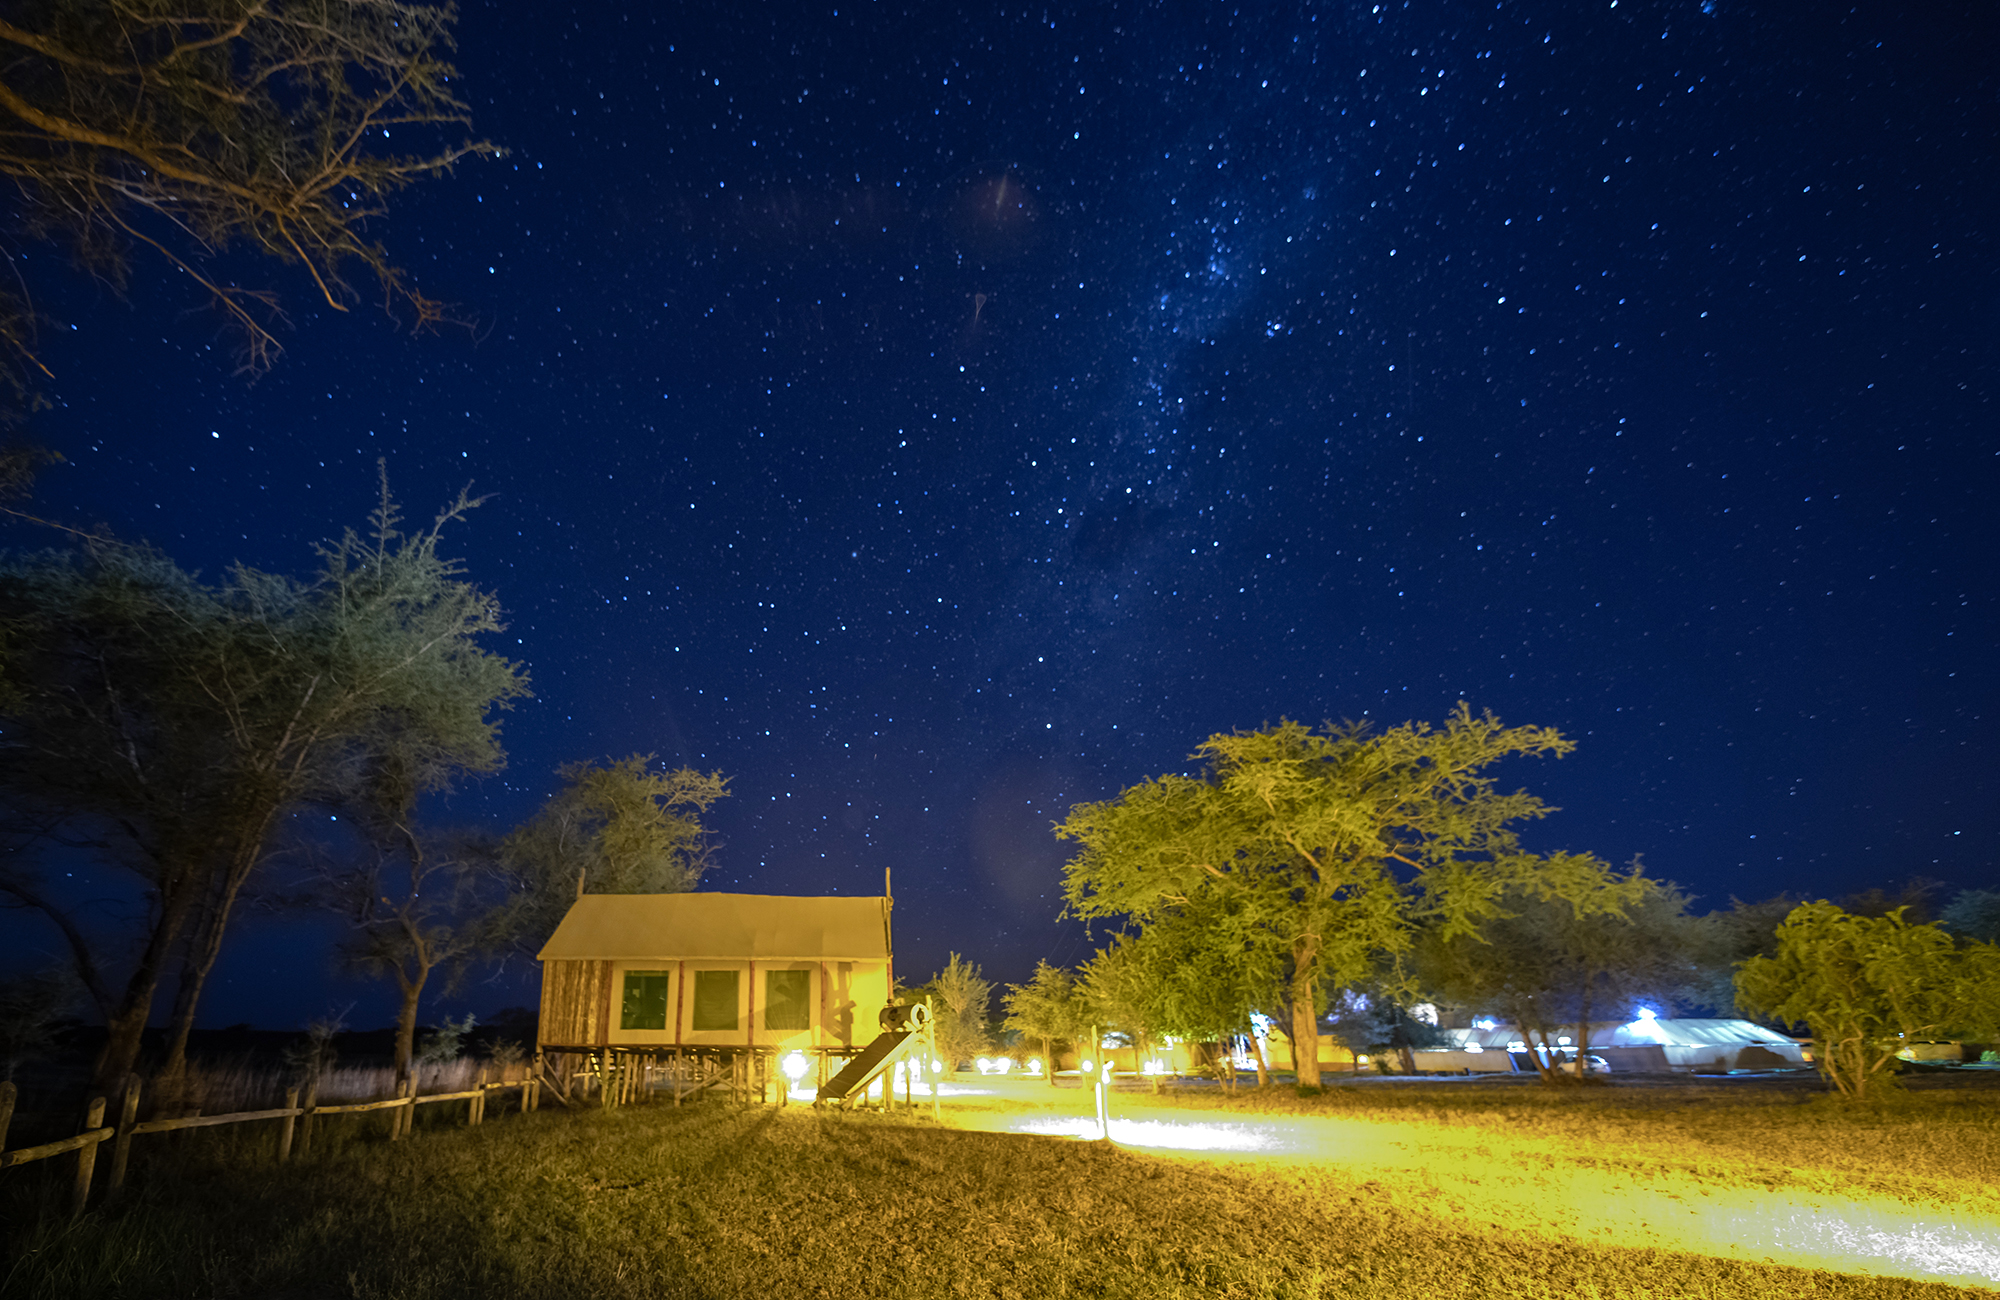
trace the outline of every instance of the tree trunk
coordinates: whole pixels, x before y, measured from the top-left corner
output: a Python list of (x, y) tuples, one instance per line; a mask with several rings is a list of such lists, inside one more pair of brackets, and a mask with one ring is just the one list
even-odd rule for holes
[(1408, 1042), (1396, 1044), (1396, 1049), (1399, 1062), (1405, 1075), (1414, 1076), (1417, 1072), (1412, 1049)]
[(192, 891), (183, 875), (172, 887), (161, 887), (161, 913), (146, 943), (118, 1004), (106, 1015), (106, 1041), (95, 1064), (93, 1088), (108, 1094), (117, 1082), (134, 1071), (163, 968), (192, 906)]
[(160, 1074), (177, 1088), (185, 1070), (186, 1049), (201, 993), (217, 960), (235, 902), (259, 858), (270, 821), (268, 812), (237, 850), (216, 895), (211, 898), (185, 953), (165, 1064)]
[(1265, 1043), (1254, 1031), (1249, 1037), (1252, 1047), (1258, 1082), (1257, 1086), (1261, 1089), (1269, 1087), (1270, 1073)]
[(1056, 1084), (1056, 1059), (1053, 1050), (1053, 1040), (1045, 1038), (1043, 1041), (1044, 1045), (1044, 1054), (1047, 1070), (1047, 1083), (1053, 1088)]
[(1296, 961), (1291, 993), (1292, 1045), (1297, 1085), (1301, 1087), (1318, 1087), (1321, 1083), (1318, 1055), (1318, 1038), (1316, 1008), (1315, 971), (1308, 961)]
[(429, 972), (426, 966), (412, 977), (399, 968), (396, 973), (401, 997), (394, 1048), (394, 1060), (398, 1082), (413, 1076), (414, 1038), (420, 997)]
[(1574, 1040), (1575, 1048), (1576, 1080), (1580, 1083), (1585, 1080), (1585, 1057), (1588, 1051), (1589, 1041), (1589, 1021), (1591, 1002), (1589, 991), (1589, 984), (1586, 979), (1582, 990), (1576, 1036)]

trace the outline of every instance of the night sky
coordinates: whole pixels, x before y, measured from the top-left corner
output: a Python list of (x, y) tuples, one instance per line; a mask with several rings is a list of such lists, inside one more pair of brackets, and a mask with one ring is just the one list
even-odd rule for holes
[[(1561, 808), (1528, 841), (1644, 863), (1716, 907), (1785, 890), (1822, 897), (1916, 877), (1995, 888), (2000, 809), (1994, 750), (2000, 302), (2000, 32), (1986, 3), (1857, 7), (1702, 2), (902, 6), (841, 4), (466, 5), (457, 59), (479, 131), (512, 151), (402, 195), (377, 233), (426, 290), (478, 318), (477, 331), (411, 339), (374, 310), (315, 311), (310, 282), (269, 264), (238, 269), (283, 291), (295, 325), (276, 370), (246, 386), (189, 284), (146, 261), (127, 298), (55, 272), (32, 246), (58, 403), (27, 431), (68, 458), (41, 482), (40, 509), (152, 540), (210, 574), (234, 560), (305, 573), (314, 541), (366, 516), (379, 456), (416, 517), (468, 482), (495, 497), (452, 536), (474, 579), (498, 591), (537, 695), (505, 718), (509, 769), (433, 808), (434, 820), (511, 825), (552, 789), (558, 763), (642, 751), (730, 775), (716, 890), (875, 893), (894, 869), (899, 974), (921, 979), (956, 949), (1002, 980), (1085, 958), (1102, 936), (1058, 919), (1065, 810), (1173, 769), (1210, 733), (1279, 721), (1440, 719), (1459, 701), (1573, 736), (1574, 755), (1505, 771)], [(331, 978), (322, 928), (250, 917), (211, 985), (204, 1022), (288, 1026), (355, 998), (358, 1024), (387, 1020), (383, 991)], [(534, 987), (519, 968), (426, 1011), (528, 1003)], [(11, 941), (55, 948), (14, 916)]]

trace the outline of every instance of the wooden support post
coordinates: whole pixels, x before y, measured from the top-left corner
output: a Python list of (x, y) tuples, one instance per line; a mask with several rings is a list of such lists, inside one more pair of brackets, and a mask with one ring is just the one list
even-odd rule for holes
[(300, 1089), (295, 1086), (286, 1090), (284, 1104), (289, 1113), (282, 1118), (279, 1142), (278, 1159), (280, 1163), (287, 1163), (291, 1157), (297, 1120), (297, 1112), (299, 1103)]
[(106, 1194), (114, 1196), (121, 1191), (125, 1180), (140, 1098), (141, 1080), (135, 1072), (126, 1076), (121, 1092), (121, 1100)]
[(315, 1122), (315, 1112), (320, 1079), (316, 1069), (308, 1079), (302, 1104), (301, 1124), (298, 1136), (297, 1152), (302, 1158), (308, 1152)]
[[(80, 1216), (86, 1207), (93, 1177), (98, 1144), (93, 1142), (78, 1148), (72, 1200), (72, 1216)], [(80, 1132), (89, 1132), (101, 1128), (107, 1103), (103, 1096), (90, 1098)]]
[(487, 1068), (481, 1067), (477, 1075), (475, 1096), (471, 1099), (468, 1111), (468, 1127), (478, 1127), (483, 1119), (483, 1107), (486, 1095), (487, 1079)]
[(397, 1097), (405, 1100), (405, 1105), (391, 1110), (391, 1141), (402, 1140), (409, 1132), (408, 1125), (414, 1114), (415, 1077), (411, 1076), (398, 1081), (396, 1092)]
[(0, 1082), (0, 1151), (6, 1150), (6, 1140), (16, 1102), (17, 1092), (16, 1085), (11, 1082)]

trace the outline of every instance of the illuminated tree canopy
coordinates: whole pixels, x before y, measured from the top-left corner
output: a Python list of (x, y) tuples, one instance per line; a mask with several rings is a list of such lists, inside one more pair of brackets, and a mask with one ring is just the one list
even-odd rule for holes
[(1508, 727), (1463, 705), (1440, 728), (1414, 721), (1376, 734), (1363, 725), (1330, 726), (1317, 731), (1289, 721), (1257, 731), (1214, 735), (1193, 755), (1206, 765), (1200, 776), (1166, 775), (1132, 787), (1113, 800), (1077, 805), (1056, 832), (1082, 846), (1065, 870), (1069, 909), (1083, 917), (1125, 916), (1145, 925), (1164, 912), (1227, 897), (1288, 956), (1293, 1035), (1302, 1086), (1318, 1085), (1317, 1018), (1328, 983), (1363, 979), (1380, 954), (1406, 951), (1418, 920), (1431, 917), (1452, 937), (1495, 912), (1499, 891), (1522, 869), (1514, 825), (1551, 811), (1527, 791), (1501, 792), (1489, 769), (1510, 755), (1566, 754), (1574, 745), (1550, 728)]
[(1814, 1057), (1822, 1074), (1847, 1098), (1862, 1100), (1909, 1039), (1995, 1031), (2000, 1023), (2000, 946), (1972, 941), (1959, 943), (1939, 925), (1908, 925), (1900, 907), (1884, 917), (1854, 916), (1828, 901), (1803, 903), (1779, 925), (1776, 955), (1751, 957), (1740, 965), (1736, 981), (1739, 1005), (1747, 1014), (1806, 1024), (1814, 1039)]

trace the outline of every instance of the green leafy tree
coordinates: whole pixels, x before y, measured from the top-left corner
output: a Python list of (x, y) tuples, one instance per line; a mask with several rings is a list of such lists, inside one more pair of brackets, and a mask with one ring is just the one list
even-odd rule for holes
[(1690, 950), (1697, 969), (1685, 996), (1688, 1002), (1725, 1018), (1736, 1013), (1735, 973), (1740, 963), (1754, 956), (1775, 956), (1778, 926), (1802, 901), (1789, 895), (1780, 895), (1752, 902), (1731, 898), (1731, 907), (1692, 919)]
[[(1271, 930), (1257, 924), (1243, 897), (1205, 894), (1186, 906), (1158, 910), (1132, 944), (1153, 989), (1153, 1016), (1158, 1032), (1197, 1043), (1214, 1045), (1207, 1059), (1226, 1087), (1235, 1087), (1236, 1070), (1228, 1044), (1239, 1035), (1256, 1041), (1252, 1016), (1280, 1006), (1288, 952), (1273, 941)], [(1260, 1084), (1268, 1082), (1268, 1064), (1259, 1045), (1257, 1057)]]
[(1355, 724), (1315, 731), (1289, 721), (1254, 732), (1212, 736), (1195, 755), (1207, 765), (1200, 776), (1168, 775), (1132, 787), (1113, 800), (1075, 806), (1056, 832), (1082, 846), (1065, 870), (1069, 908), (1078, 916), (1128, 916), (1143, 927), (1162, 911), (1210, 896), (1231, 896), (1289, 957), (1291, 1026), (1301, 1085), (1318, 1085), (1317, 1019), (1328, 983), (1351, 983), (1367, 975), (1379, 954), (1407, 950), (1418, 915), (1433, 915), (1454, 935), (1490, 913), (1516, 848), (1513, 824), (1548, 812), (1540, 800), (1524, 792), (1501, 793), (1487, 769), (1510, 754), (1565, 754), (1573, 744), (1545, 727), (1508, 728), (1461, 705), (1441, 729), (1413, 721), (1376, 735)]
[(1863, 1101), (1908, 1039), (1992, 1031), (2000, 1010), (2000, 947), (1974, 942), (1959, 944), (1939, 925), (1909, 925), (1899, 908), (1879, 917), (1855, 916), (1830, 902), (1818, 901), (1799, 905), (1778, 928), (1777, 954), (1745, 960), (1737, 975), (1738, 1004), (1747, 1014), (1807, 1025), (1820, 1071), (1845, 1098)]
[[(108, 1035), (96, 1072), (101, 1087), (131, 1070), (160, 985), (177, 966), (178, 986), (163, 1077), (169, 1087), (179, 1076), (198, 1000), (246, 882), (269, 858), (283, 813), (310, 801), (337, 801), (374, 737), (393, 726), (460, 773), (493, 771), (503, 762), (495, 713), (527, 690), (520, 667), (483, 649), (478, 639), (502, 626), (494, 597), (463, 579), (460, 564), (440, 553), (443, 531), (478, 504), (463, 494), (426, 528), (404, 533), (385, 483), (369, 529), (321, 546), (319, 572), (303, 581), (238, 565), (219, 584), (204, 583), (152, 549), (92, 539), (68, 552), (9, 556), (0, 561), (0, 621), (9, 631), (9, 675), (17, 693), (6, 719), (13, 743), (0, 753), (0, 795), (13, 850), (0, 863), (0, 895), (41, 914), (67, 944), (80, 980), (106, 1020)], [(87, 850), (104, 866), (130, 873), (146, 902), (134, 936), (107, 943), (93, 935), (44, 878), (40, 865), (50, 847)]]
[(1087, 1031), (1085, 1012), (1072, 973), (1041, 959), (1028, 983), (1008, 986), (1003, 995), (1004, 1014), (1003, 1030), (1020, 1035), (1023, 1040), (1041, 1044), (1048, 1083), (1054, 1087), (1057, 1064), (1055, 1050), (1059, 1043), (1081, 1039)]
[[(275, 294), (235, 284), (216, 264), (229, 251), (248, 249), (304, 271), (326, 306), (344, 312), (368, 291), (419, 328), (447, 319), (447, 310), (418, 291), (367, 229), (387, 213), (389, 196), (407, 185), (443, 174), (466, 155), (499, 153), (490, 143), (468, 139), (469, 114), (448, 61), (455, 13), (453, 7), (382, 0), (48, 0), (11, 8), (0, 22), (0, 121), (0, 173), (15, 183), (9, 233), (17, 240), (50, 239), (66, 245), (76, 261), (116, 288), (126, 286), (133, 252), (143, 250), (202, 289), (234, 330), (243, 371), (261, 373), (281, 350), (274, 331), (281, 317)], [(18, 270), (0, 293), (0, 383), (15, 406), (30, 400), (45, 372), (36, 355), (34, 313)], [(357, 269), (368, 284), (366, 292), (349, 281)]]
[(1623, 872), (1590, 855), (1557, 854), (1520, 873), (1522, 882), (1501, 895), (1499, 912), (1480, 921), (1473, 932), (1446, 937), (1440, 927), (1419, 946), (1415, 965), (1423, 986), (1453, 1004), (1503, 1016), (1521, 1029), (1544, 1083), (1578, 1082), (1585, 1076), (1557, 1069), (1554, 1063), (1564, 1054), (1557, 1038), (1568, 1035), (1580, 1055), (1587, 1045), (1592, 1017), (1631, 1018), (1640, 1003), (1664, 1004), (1681, 999), (1697, 975), (1686, 896), (1673, 884), (1649, 879), (1635, 866)]
[(1379, 1059), (1391, 1054), (1397, 1057), (1404, 1074), (1416, 1073), (1413, 1051), (1444, 1045), (1446, 1038), (1433, 1022), (1420, 1017), (1398, 999), (1398, 993), (1383, 987), (1379, 982), (1363, 988), (1342, 990), (1330, 1015), (1330, 1033), (1358, 1058), (1364, 1054)]
[(958, 953), (951, 953), (947, 965), (924, 984), (909, 992), (909, 1000), (931, 1002), (937, 1048), (948, 1069), (954, 1069), (991, 1049), (992, 1037), (989, 1018), (994, 985), (983, 978), (979, 966), (965, 962)]
[(586, 893), (637, 894), (687, 892), (696, 887), (711, 858), (712, 843), (700, 817), (728, 793), (727, 780), (719, 771), (704, 774), (687, 767), (656, 771), (652, 755), (633, 754), (623, 759), (565, 764), (559, 771), (563, 787), (528, 821), (509, 836), (502, 851), (522, 895), (516, 933), (516, 943), (531, 955), (546, 942), (572, 904)]
[(1959, 892), (1940, 913), (1939, 920), (1944, 927), (1955, 934), (1989, 944), (2000, 943), (2000, 891), (1973, 889)]
[(1163, 1015), (1160, 1003), (1160, 986), (1142, 957), (1132, 935), (1117, 935), (1085, 964), (1078, 979), (1079, 992), (1096, 1041), (1101, 1044), (1104, 1031), (1119, 1033), (1129, 1041), (1140, 1061), (1151, 1055), (1152, 1040)]

